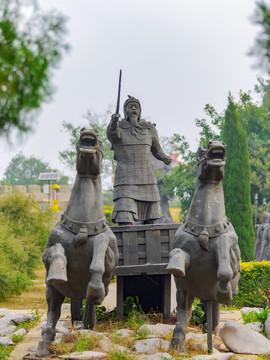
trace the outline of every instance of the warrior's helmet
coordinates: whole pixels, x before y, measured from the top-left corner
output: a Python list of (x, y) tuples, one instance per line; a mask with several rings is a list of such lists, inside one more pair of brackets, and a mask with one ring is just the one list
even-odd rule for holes
[(127, 118), (126, 109), (127, 105), (132, 102), (134, 102), (138, 104), (140, 108), (140, 112), (138, 121), (139, 119), (140, 121), (141, 113), (141, 105), (138, 99), (136, 99), (136, 98), (129, 95), (128, 94), (128, 98), (125, 102), (123, 107), (124, 113), (125, 118)]

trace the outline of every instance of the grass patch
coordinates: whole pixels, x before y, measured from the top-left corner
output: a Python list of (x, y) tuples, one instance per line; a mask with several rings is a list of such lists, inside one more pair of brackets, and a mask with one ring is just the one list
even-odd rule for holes
[(9, 358), (9, 356), (14, 348), (13, 346), (4, 346), (0, 344), (0, 360), (5, 360)]
[(17, 296), (13, 296), (7, 300), (0, 301), (0, 307), (10, 309), (33, 309), (37, 308), (45, 311), (47, 308), (46, 298), (45, 275), (46, 271), (42, 262), (40, 264), (36, 272), (36, 278), (32, 281), (32, 285), (28, 289)]

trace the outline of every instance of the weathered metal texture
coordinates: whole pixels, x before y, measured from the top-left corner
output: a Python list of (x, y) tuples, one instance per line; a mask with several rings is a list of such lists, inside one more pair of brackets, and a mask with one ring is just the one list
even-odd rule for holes
[(43, 256), (43, 260), (46, 267), (46, 295), (48, 306), (47, 324), (42, 333), (42, 340), (38, 343), (37, 356), (44, 357), (50, 355), (50, 347), (55, 335), (55, 326), (60, 316), (62, 303), (65, 297), (79, 300), (87, 298), (83, 321), (84, 328), (94, 328), (96, 323), (95, 305), (100, 304), (108, 292), (108, 286), (113, 276), (113, 272), (118, 260), (117, 240), (113, 233), (107, 225), (104, 214), (100, 174), (103, 154), (103, 148), (95, 130), (81, 129), (80, 138), (77, 145), (77, 175), (67, 208), (61, 219), (52, 230)]
[(142, 225), (132, 226), (110, 227), (116, 236), (119, 253), (119, 263), (115, 270), (117, 278), (117, 317), (123, 318), (123, 302), (127, 296), (138, 296), (141, 305), (146, 313), (151, 309), (162, 311), (165, 322), (170, 319), (171, 281), (171, 275), (168, 275), (165, 271), (169, 258), (169, 253), (172, 248), (174, 236), (179, 224), (166, 224), (156, 225)]
[[(218, 324), (219, 318), (219, 303), (227, 304), (231, 302), (232, 298), (237, 292), (237, 285), (240, 275), (240, 251), (238, 245), (238, 238), (230, 221), (226, 217), (223, 190), (221, 181), (224, 175), (224, 168), (226, 160), (225, 155), (226, 144), (217, 141), (209, 142), (207, 150), (199, 148), (197, 152), (198, 170), (198, 178), (194, 194), (187, 217), (183, 223), (176, 232), (168, 266), (166, 271), (174, 276), (177, 289), (177, 321), (171, 345), (184, 351), (184, 342), (187, 325), (191, 315), (191, 306), (195, 297), (199, 298), (204, 301), (211, 301), (213, 317), (211, 323), (213, 331)], [(212, 346), (208, 336), (208, 345)]]
[(262, 217), (263, 223), (259, 225), (256, 225), (255, 229), (256, 231), (256, 237), (254, 255), (254, 261), (260, 261), (264, 260), (266, 261), (270, 261), (270, 213), (268, 212), (264, 212)]

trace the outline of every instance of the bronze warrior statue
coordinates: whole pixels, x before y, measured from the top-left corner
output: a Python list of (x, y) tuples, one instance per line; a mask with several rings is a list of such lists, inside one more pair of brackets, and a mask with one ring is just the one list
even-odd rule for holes
[(141, 221), (146, 224), (150, 224), (162, 216), (159, 202), (160, 198), (154, 169), (152, 164), (150, 155), (153, 154), (155, 158), (162, 161), (166, 164), (170, 164), (172, 159), (164, 153), (160, 145), (158, 135), (154, 124), (141, 118), (141, 106), (139, 100), (133, 97), (129, 96), (124, 105), (124, 119), (119, 120), (120, 116), (118, 113), (112, 115), (110, 123), (107, 130), (108, 139), (111, 142), (117, 164), (114, 183), (114, 200), (115, 204), (112, 218), (114, 222), (123, 225), (129, 225), (136, 221)]

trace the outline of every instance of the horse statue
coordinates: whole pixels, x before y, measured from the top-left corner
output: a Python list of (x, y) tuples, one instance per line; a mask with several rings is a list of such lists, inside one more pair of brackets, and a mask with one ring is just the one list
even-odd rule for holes
[(101, 304), (104, 298), (108, 293), (108, 286), (113, 277), (114, 269), (118, 262), (119, 257), (116, 237), (107, 225), (104, 214), (101, 181), (100, 176), (103, 153), (103, 146), (95, 130), (82, 128), (80, 132), (80, 137), (76, 147), (77, 153), (77, 174), (68, 205), (66, 210), (50, 234), (43, 258), (46, 269), (46, 296), (48, 307), (46, 328), (42, 331), (42, 340), (38, 343), (37, 356), (44, 357), (50, 355), (50, 345), (54, 338), (56, 325), (61, 313), (61, 306), (66, 296), (74, 299), (86, 299), (86, 306), (82, 322), (84, 328), (95, 329), (96, 321), (95, 305)]
[(264, 212), (262, 216), (262, 224), (257, 225), (255, 226), (256, 236), (254, 254), (254, 260), (255, 262), (264, 260), (266, 261), (270, 261), (270, 213), (268, 212)]
[(208, 350), (212, 351), (212, 329), (216, 328), (219, 322), (220, 303), (228, 305), (238, 290), (237, 285), (240, 275), (240, 251), (238, 245), (238, 238), (230, 221), (225, 215), (224, 195), (221, 181), (224, 175), (226, 145), (222, 142), (216, 141), (210, 141), (206, 151), (199, 147), (197, 153), (198, 177), (194, 194), (188, 214), (182, 225), (178, 229), (173, 240), (173, 249), (170, 253), (168, 265), (166, 271), (174, 276), (177, 291), (176, 295), (177, 305), (177, 324), (174, 330), (171, 344), (171, 348), (179, 348), (179, 352), (185, 352), (184, 343), (187, 325), (191, 316), (191, 307), (195, 296), (207, 304), (207, 322)]

